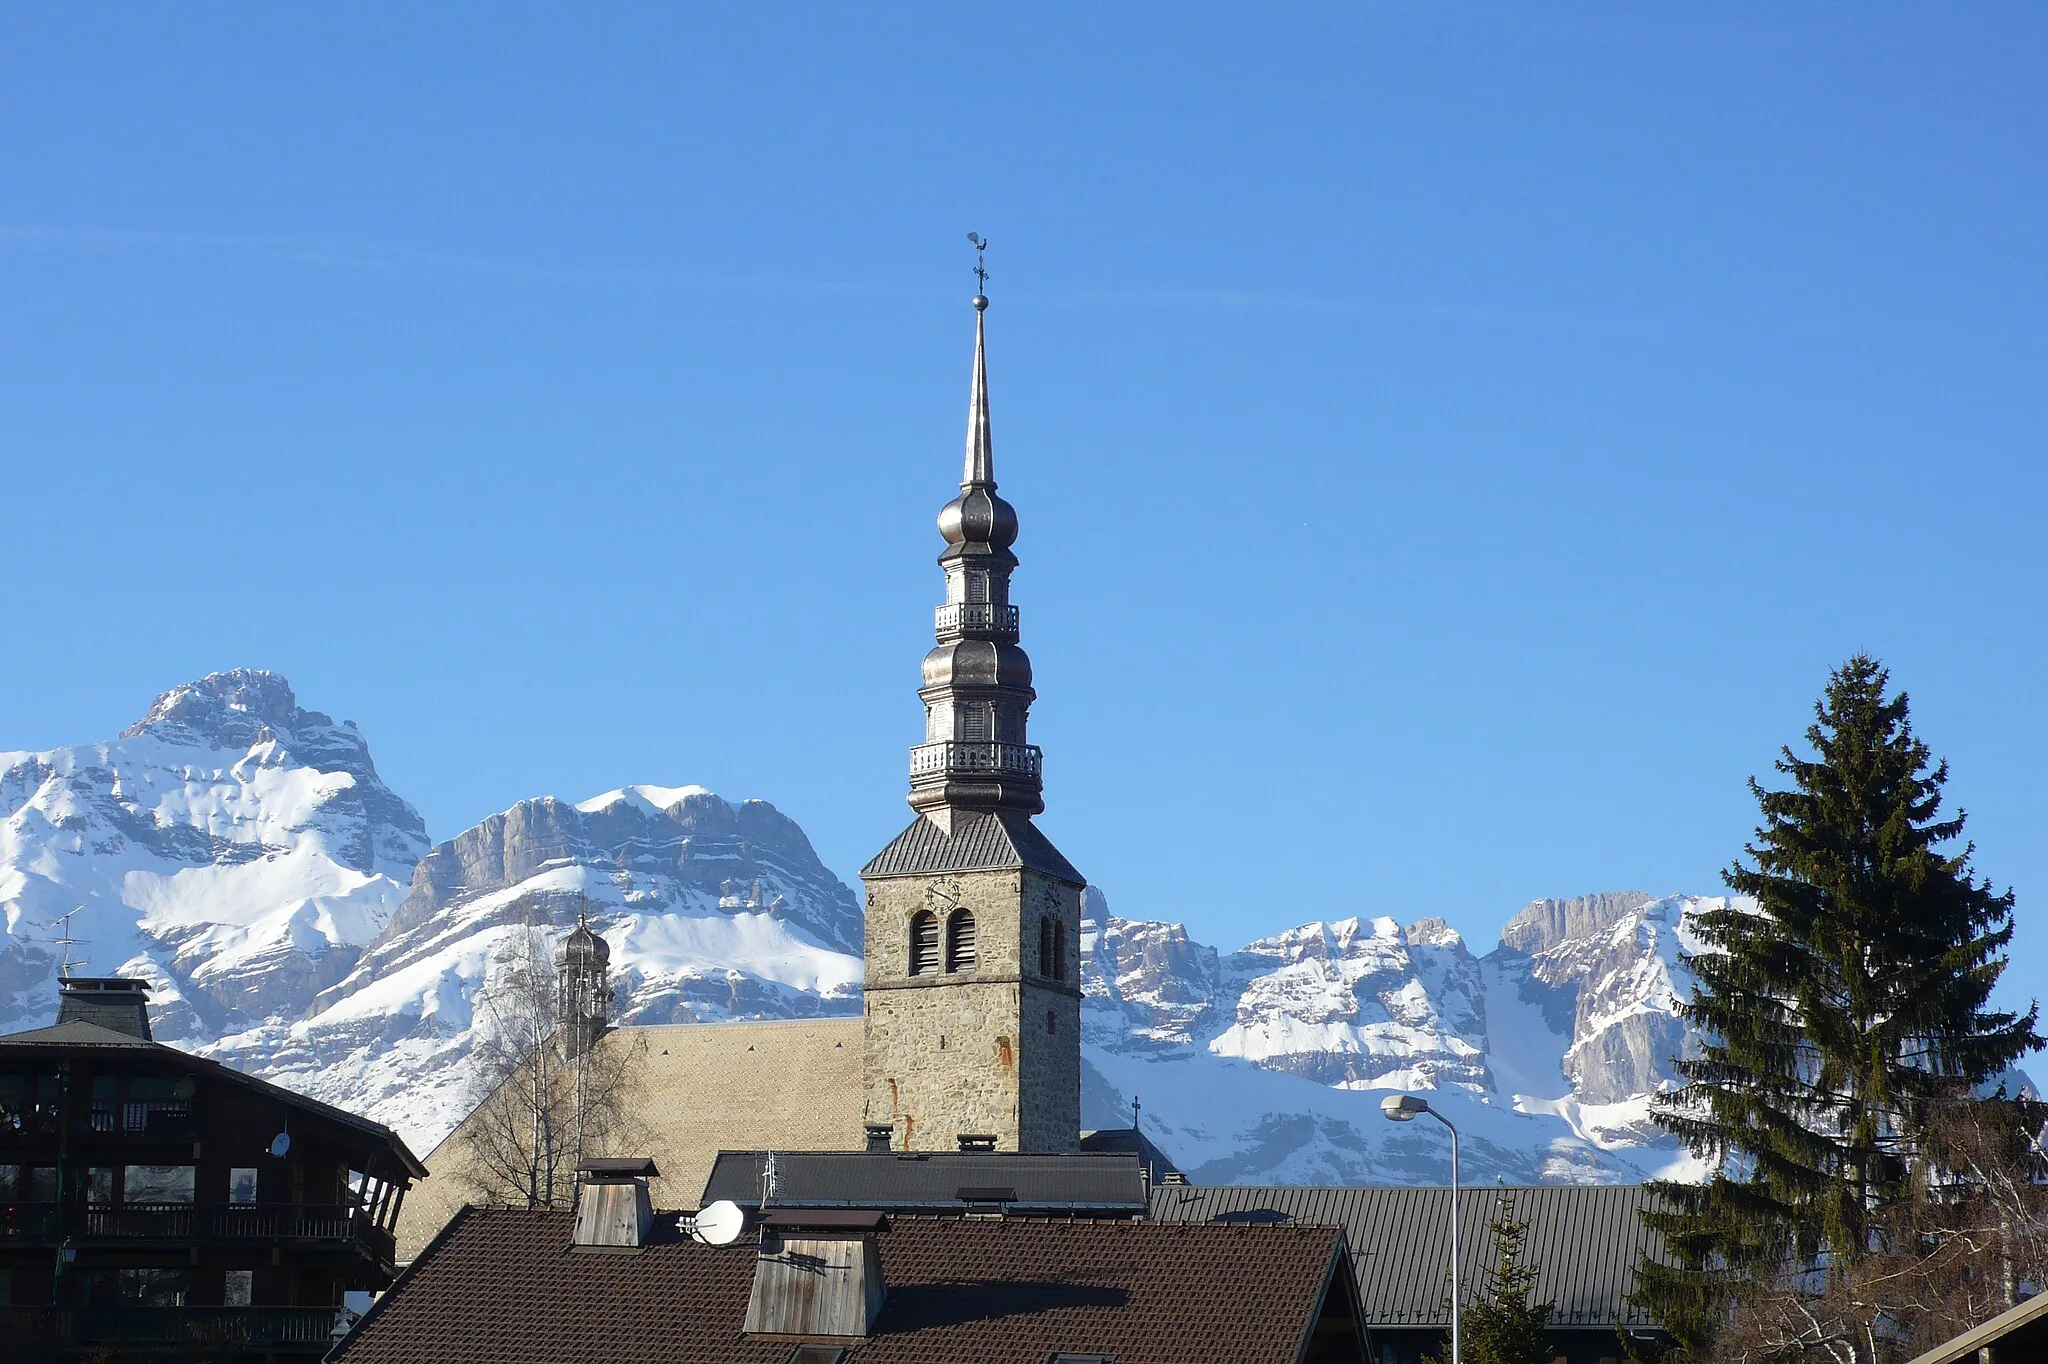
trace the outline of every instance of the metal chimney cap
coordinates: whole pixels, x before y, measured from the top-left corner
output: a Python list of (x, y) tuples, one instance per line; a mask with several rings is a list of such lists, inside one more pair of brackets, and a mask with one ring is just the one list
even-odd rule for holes
[(659, 1177), (659, 1172), (653, 1159), (644, 1157), (624, 1158), (593, 1158), (582, 1161), (577, 1167), (578, 1172), (600, 1178)]

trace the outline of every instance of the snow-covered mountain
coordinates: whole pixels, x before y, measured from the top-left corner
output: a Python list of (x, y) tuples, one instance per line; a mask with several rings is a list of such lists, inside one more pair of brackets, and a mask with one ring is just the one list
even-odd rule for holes
[(1378, 1110), (1388, 1092), (1422, 1090), (1461, 1133), (1464, 1177), (1518, 1182), (1627, 1181), (1690, 1169), (1689, 1161), (1648, 1123), (1649, 1097), (1673, 1080), (1670, 1063), (1689, 1043), (1672, 1005), (1689, 986), (1676, 954), (1688, 948), (1684, 917), (1721, 901), (1625, 893), (1533, 902), (1509, 923), (1498, 948), (1478, 958), (1441, 918), (1350, 920), (1299, 926), (1224, 956), (1191, 940), (1180, 925), (1122, 920), (1110, 914), (1100, 891), (1090, 891), (1084, 934), (1084, 1124), (1130, 1125), (1136, 1100), (1144, 1128), (1200, 1182), (1441, 1182), (1449, 1175), (1447, 1134), (1433, 1123), (1390, 1125)]
[(557, 937), (586, 896), (611, 948), (629, 1021), (799, 1016), (858, 1010), (860, 914), (855, 895), (818, 860), (799, 826), (762, 801), (733, 805), (700, 788), (627, 787), (572, 806), (550, 798), (526, 801), (431, 849), (419, 814), (383, 785), (355, 726), (300, 708), (288, 682), (270, 673), (237, 669), (170, 690), (114, 742), (0, 757), (0, 1032), (42, 1025), (55, 1016), (62, 914), (91, 974), (136, 974), (150, 979), (156, 1036), (390, 1123), (420, 1152), (431, 1148), (464, 1111), (478, 991), (507, 965), (516, 939), (536, 928)]
[(77, 909), (67, 924), (94, 974), (143, 973), (155, 982), (155, 1026), (164, 1040), (195, 1045), (279, 1012), (296, 1014), (316, 992), (344, 978), (400, 905), (427, 840), (421, 816), (383, 784), (355, 727), (299, 707), (288, 682), (268, 673), (238, 669), (167, 691), (115, 741), (29, 753), (0, 753), (0, 901), (6, 936), (0, 944), (0, 1025), (12, 1031), (53, 1017), (60, 916)]
[[(54, 1016), (58, 915), (82, 905), (70, 923), (95, 973), (130, 972), (153, 980), (157, 1035), (393, 1124), (424, 1152), (464, 1111), (480, 994), (534, 931), (558, 937), (586, 904), (610, 946), (625, 1019), (636, 1023), (857, 1012), (861, 921), (858, 897), (820, 863), (799, 826), (762, 801), (733, 804), (699, 787), (627, 786), (580, 803), (528, 799), (431, 848), (418, 814), (383, 784), (355, 727), (301, 708), (282, 677), (237, 670), (171, 690), (116, 742), (0, 756), (0, 1031), (37, 1025)], [(1093, 1127), (1141, 1123), (1196, 1178), (1214, 1181), (1441, 1181), (1448, 1171), (1446, 1134), (1432, 1123), (1388, 1124), (1377, 1109), (1386, 1092), (1423, 1089), (1461, 1131), (1467, 1179), (1630, 1180), (1683, 1165), (1646, 1122), (1648, 1102), (1688, 1039), (1671, 1006), (1686, 984), (1676, 960), (1696, 898), (1613, 894), (1532, 903), (1481, 957), (1443, 919), (1370, 917), (1297, 926), (1223, 955), (1172, 924), (1119, 920), (1092, 889), (1084, 941), (1084, 1122)]]
[(632, 786), (572, 806), (549, 797), (522, 802), (430, 850), (414, 871), (411, 891), (349, 974), (308, 1001), (305, 1018), (278, 1018), (211, 1044), (209, 1054), (389, 1123), (425, 1152), (459, 1121), (471, 1098), (465, 1059), (485, 1019), (476, 1008), (479, 993), (516, 961), (521, 940), (537, 931), (552, 944), (586, 911), (609, 946), (621, 1022), (648, 1023), (796, 1017), (859, 1011), (861, 914), (853, 893), (820, 863), (799, 826), (763, 801), (732, 805), (704, 788)]

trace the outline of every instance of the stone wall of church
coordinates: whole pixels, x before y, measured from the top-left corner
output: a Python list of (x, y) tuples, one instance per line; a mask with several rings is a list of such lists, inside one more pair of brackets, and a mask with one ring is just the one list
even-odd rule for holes
[[(1068, 940), (1064, 963), (1070, 983), (1078, 976), (1079, 890), (1034, 873), (1012, 870), (879, 879), (868, 882), (863, 1088), (868, 1122), (894, 1124), (898, 1150), (954, 1150), (960, 1133), (991, 1133), (1004, 1150), (1073, 1150), (1079, 1119), (1079, 997), (1076, 988), (1040, 979), (1040, 915), (1057, 912)], [(911, 922), (920, 911), (931, 909), (942, 924), (960, 906), (976, 915), (977, 960), (972, 971), (911, 975)]]

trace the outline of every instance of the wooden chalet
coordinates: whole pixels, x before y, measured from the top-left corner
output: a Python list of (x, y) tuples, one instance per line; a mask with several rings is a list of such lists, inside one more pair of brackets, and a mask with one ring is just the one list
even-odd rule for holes
[(0, 1339), (6, 1359), (170, 1360), (317, 1357), (330, 1347), (351, 1294), (367, 1295), (388, 1285), (394, 1273), (393, 1227), (403, 1192), (425, 1170), (395, 1133), (375, 1123), (150, 1039), (144, 982), (119, 978), (64, 981), (57, 1024), (0, 1038)]

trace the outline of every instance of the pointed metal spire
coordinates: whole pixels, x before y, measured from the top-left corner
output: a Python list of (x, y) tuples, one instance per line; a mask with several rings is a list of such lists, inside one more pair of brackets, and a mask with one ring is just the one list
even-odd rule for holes
[(961, 486), (963, 490), (994, 487), (985, 354), (985, 335), (984, 320), (989, 301), (984, 292), (988, 275), (982, 260), (988, 242), (976, 234), (970, 233), (969, 239), (977, 249), (976, 274), (979, 289), (972, 302), (976, 310), (976, 336), (963, 476)]

